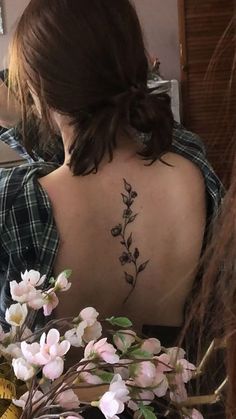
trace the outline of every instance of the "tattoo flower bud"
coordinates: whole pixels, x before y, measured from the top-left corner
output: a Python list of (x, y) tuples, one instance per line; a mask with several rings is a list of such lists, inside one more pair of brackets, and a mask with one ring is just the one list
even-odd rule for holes
[(131, 194), (131, 198), (134, 199), (137, 197), (137, 192), (136, 191), (132, 191)]
[(113, 237), (116, 237), (120, 235), (122, 231), (122, 225), (120, 224), (118, 225), (112, 229), (111, 228), (111, 233)]

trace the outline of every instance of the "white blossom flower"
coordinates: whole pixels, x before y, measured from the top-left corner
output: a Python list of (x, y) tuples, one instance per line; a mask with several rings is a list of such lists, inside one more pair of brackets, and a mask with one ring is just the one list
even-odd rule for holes
[(161, 344), (159, 340), (154, 338), (151, 338), (144, 340), (141, 346), (141, 350), (143, 350), (151, 354), (151, 355), (155, 355), (161, 352)]
[(122, 352), (124, 352), (135, 342), (136, 338), (136, 334), (135, 332), (131, 330), (127, 330), (123, 331), (119, 329), (113, 337), (113, 340), (116, 347)]
[(21, 277), (24, 282), (27, 283), (31, 284), (33, 287), (37, 287), (41, 286), (44, 282), (46, 278), (46, 275), (40, 276), (40, 274), (39, 272), (34, 270), (30, 270), (30, 271), (27, 270), (23, 273), (25, 274), (21, 273)]
[(95, 321), (90, 327), (88, 324), (86, 320), (79, 322), (79, 324), (75, 328), (68, 330), (65, 334), (65, 338), (70, 342), (72, 346), (79, 347), (83, 347), (84, 345), (92, 340), (97, 340), (102, 334), (102, 328), (101, 324), (97, 321)]
[[(34, 411), (38, 406), (40, 404), (43, 402), (43, 398), (44, 394), (41, 391), (37, 390), (31, 396), (32, 410)], [(29, 391), (28, 391), (22, 395), (19, 399), (14, 399), (12, 400), (14, 404), (22, 409), (24, 409), (28, 400), (29, 396)], [(37, 401), (41, 400), (40, 401), (40, 402)]]
[(25, 321), (26, 317), (28, 313), (27, 306), (26, 304), (22, 304), (18, 303), (10, 306), (6, 311), (5, 318), (6, 320), (10, 325), (18, 327), (23, 325)]
[(118, 419), (118, 415), (124, 411), (125, 403), (129, 401), (130, 399), (129, 395), (129, 391), (126, 386), (124, 382), (119, 374), (114, 376), (114, 377), (109, 387), (109, 391), (104, 394), (99, 401), (98, 407), (104, 415), (106, 419)]
[(95, 322), (96, 321), (99, 314), (93, 307), (87, 307), (81, 311), (79, 315), (79, 318), (82, 320), (86, 321), (86, 322), (88, 326), (92, 326)]
[(55, 290), (58, 291), (64, 292), (70, 289), (71, 286), (71, 282), (68, 281), (68, 277), (66, 272), (64, 270), (63, 272), (59, 274), (55, 282)]
[(12, 360), (12, 364), (15, 375), (18, 379), (23, 381), (27, 381), (32, 378), (35, 374), (35, 371), (33, 367), (23, 358), (15, 358)]
[(4, 355), (4, 356), (8, 358), (8, 357), (13, 358), (21, 358), (23, 356), (22, 352), (20, 348), (20, 344), (18, 343), (12, 343), (5, 347), (3, 346), (1, 346), (1, 351)]
[(85, 348), (84, 355), (85, 359), (90, 359), (99, 358), (103, 360), (109, 364), (114, 364), (119, 362), (119, 357), (116, 353), (116, 350), (113, 345), (107, 343), (107, 338), (103, 338), (98, 341), (99, 342), (90, 341), (86, 347)]
[(61, 407), (69, 410), (70, 409), (74, 409), (78, 408), (80, 403), (79, 402), (78, 396), (76, 395), (72, 389), (70, 389), (60, 392), (56, 399), (56, 401)]
[(43, 370), (42, 370), (45, 377), (51, 380), (54, 380), (58, 378), (62, 375), (64, 368), (64, 362), (62, 358), (60, 357), (55, 357), (55, 358), (43, 366)]
[(36, 290), (34, 286), (33, 286), (28, 282), (21, 281), (20, 283), (19, 283), (15, 281), (11, 281), (10, 284), (10, 292), (13, 300), (18, 302), (21, 303), (26, 303), (31, 300), (35, 298), (36, 294)]
[(59, 302), (59, 300), (55, 292), (50, 289), (44, 295), (44, 301), (43, 310), (44, 316), (50, 316), (52, 312), (57, 306)]

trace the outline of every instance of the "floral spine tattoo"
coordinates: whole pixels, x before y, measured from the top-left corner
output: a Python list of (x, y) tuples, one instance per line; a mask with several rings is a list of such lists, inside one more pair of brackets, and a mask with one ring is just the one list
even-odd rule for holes
[(118, 237), (121, 239), (120, 244), (123, 246), (124, 250), (119, 258), (119, 260), (122, 266), (130, 264), (133, 265), (133, 272), (124, 271), (124, 276), (126, 281), (131, 287), (131, 289), (124, 301), (125, 304), (136, 287), (138, 278), (141, 272), (143, 272), (147, 265), (149, 260), (139, 264), (138, 260), (140, 257), (140, 253), (138, 248), (132, 246), (133, 242), (133, 236), (132, 231), (129, 235), (127, 229), (128, 225), (134, 222), (138, 214), (134, 214), (132, 208), (133, 203), (137, 196), (137, 192), (133, 190), (132, 186), (124, 179), (124, 183), (125, 193), (121, 193), (122, 199), (125, 206), (122, 217), (123, 218), (122, 222), (111, 229), (111, 233), (113, 237)]

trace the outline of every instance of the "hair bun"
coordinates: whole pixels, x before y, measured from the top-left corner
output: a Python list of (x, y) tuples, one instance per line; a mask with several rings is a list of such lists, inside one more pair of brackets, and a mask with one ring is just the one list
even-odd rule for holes
[(170, 123), (174, 119), (171, 110), (171, 102), (170, 98), (168, 94), (160, 93), (152, 93), (152, 89), (144, 88), (138, 88), (132, 87), (130, 91), (130, 97), (127, 118), (130, 125), (135, 128), (140, 132), (149, 133), (156, 129), (166, 118)]

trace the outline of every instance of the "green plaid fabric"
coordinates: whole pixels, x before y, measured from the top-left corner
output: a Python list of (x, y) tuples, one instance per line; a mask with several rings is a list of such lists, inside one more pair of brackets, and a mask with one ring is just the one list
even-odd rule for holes
[(45, 192), (37, 181), (37, 177), (45, 175), (54, 170), (55, 166), (44, 163), (35, 163), (32, 165), (24, 165), (11, 169), (0, 169), (0, 279), (1, 283), (0, 290), (0, 318), (4, 312), (9, 303), (9, 282), (13, 280), (20, 281), (20, 273), (28, 269), (34, 269), (39, 270), (42, 274), (46, 274), (49, 280), (59, 244), (59, 237), (53, 217), (49, 200)]
[[(20, 273), (27, 269), (37, 269), (49, 279), (51, 275), (59, 243), (59, 238), (48, 197), (37, 181), (38, 177), (48, 174), (58, 166), (40, 161), (31, 163), (31, 159), (29, 156), (29, 163), (10, 169), (0, 169), (0, 279), (1, 283), (0, 292), (1, 312), (5, 312), (6, 305), (8, 305), (9, 285), (10, 280), (20, 280)], [(187, 131), (176, 123), (173, 134), (173, 142), (171, 151), (181, 155), (193, 162), (199, 167), (205, 180), (206, 192), (208, 207), (208, 223), (216, 216), (223, 194), (222, 185), (206, 159), (204, 148), (200, 139), (195, 135)], [(10, 143), (12, 147), (27, 159), (27, 154), (12, 136)], [(9, 132), (3, 139), (9, 138)]]

